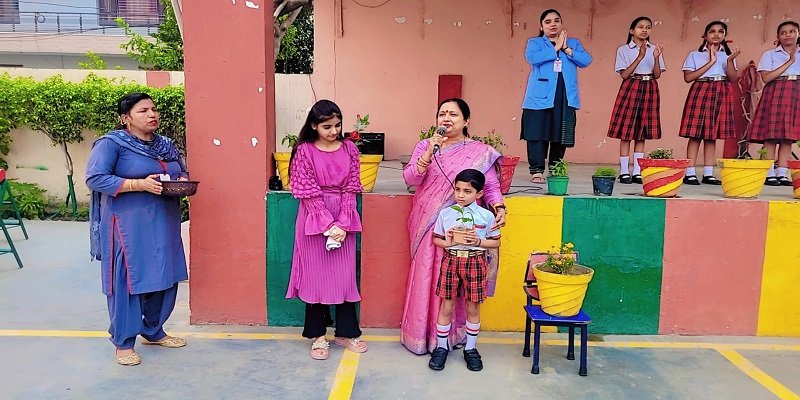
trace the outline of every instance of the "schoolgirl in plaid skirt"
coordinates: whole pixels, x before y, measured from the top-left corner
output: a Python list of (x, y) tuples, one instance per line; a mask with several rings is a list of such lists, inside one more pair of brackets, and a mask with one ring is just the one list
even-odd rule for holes
[(765, 84), (748, 136), (749, 142), (764, 143), (768, 159), (776, 159), (775, 154), (777, 148), (777, 177), (774, 167), (770, 168), (765, 184), (772, 186), (792, 186), (792, 182), (787, 173), (792, 144), (800, 139), (800, 58), (797, 53), (800, 51), (799, 24), (793, 21), (784, 21), (777, 28), (777, 46), (763, 53), (758, 65), (758, 70)]
[[(653, 24), (650, 18), (642, 16), (633, 20), (630, 26), (626, 44), (620, 46), (617, 50), (615, 69), (622, 79), (611, 117), (608, 133), (608, 137), (620, 139), (620, 182), (624, 184), (642, 183), (639, 166), (636, 159), (644, 157), (645, 140), (657, 139), (661, 138), (659, 90), (657, 80), (665, 69), (662, 55), (664, 46), (649, 43), (650, 33)], [(634, 141), (633, 177), (630, 173), (629, 167), (630, 141)]]
[(720, 185), (721, 181), (713, 176), (713, 167), (715, 163), (715, 151), (716, 139), (735, 138), (734, 111), (732, 84), (739, 77), (734, 59), (741, 53), (739, 48), (730, 49), (725, 39), (728, 29), (727, 25), (720, 21), (713, 21), (707, 25), (704, 31), (703, 42), (697, 50), (690, 53), (683, 66), (684, 80), (691, 85), (684, 108), (680, 127), (679, 136), (688, 138), (687, 156), (691, 161), (691, 166), (685, 170), (684, 184), (697, 185), (701, 183), (696, 176), (695, 165), (701, 142), (704, 144), (703, 154), (704, 162), (702, 183), (716, 185)]

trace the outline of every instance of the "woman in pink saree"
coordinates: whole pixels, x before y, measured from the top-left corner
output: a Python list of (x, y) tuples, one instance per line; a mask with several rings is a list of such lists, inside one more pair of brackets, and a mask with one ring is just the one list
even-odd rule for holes
[[(403, 173), (406, 184), (417, 186), (408, 223), (412, 260), (406, 292), (401, 328), (401, 343), (410, 351), (417, 354), (424, 354), (436, 348), (436, 332), (435, 327), (440, 300), (434, 293), (439, 274), (443, 251), (432, 243), (433, 225), (440, 210), (454, 204), (452, 181), (457, 174), (464, 169), (473, 168), (483, 172), (486, 178), (482, 205), (495, 213), (497, 226), (504, 226), (506, 211), (500, 189), (496, 165), (501, 155), (489, 146), (469, 138), (467, 127), (469, 123), (470, 109), (463, 99), (448, 99), (441, 102), (437, 116), (438, 127), (445, 127), (445, 135), (436, 135), (417, 144), (410, 160)], [(465, 310), (463, 301), (457, 301), (449, 340), (451, 346), (465, 342)], [(493, 295), (497, 269), (497, 257), (496, 252), (490, 259), (487, 290), (489, 295)]]

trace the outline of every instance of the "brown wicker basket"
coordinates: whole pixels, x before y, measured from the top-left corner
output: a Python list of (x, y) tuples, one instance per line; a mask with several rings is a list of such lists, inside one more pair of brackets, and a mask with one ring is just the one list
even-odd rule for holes
[(167, 196), (178, 196), (176, 197), (191, 196), (196, 193), (199, 181), (183, 180), (177, 181), (161, 181), (162, 185), (162, 195)]

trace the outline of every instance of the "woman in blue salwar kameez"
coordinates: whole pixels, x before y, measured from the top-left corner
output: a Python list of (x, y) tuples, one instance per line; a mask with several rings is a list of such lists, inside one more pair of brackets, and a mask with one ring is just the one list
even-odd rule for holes
[(91, 252), (93, 258), (101, 261), (102, 289), (107, 298), (110, 321), (110, 340), (115, 345), (117, 362), (122, 365), (138, 365), (141, 361), (139, 355), (133, 349), (137, 335), (143, 336), (142, 344), (152, 344), (167, 347), (182, 347), (187, 344), (184, 339), (167, 335), (162, 328), (175, 306), (178, 282), (188, 279), (185, 257), (181, 238), (180, 201), (178, 197), (161, 196), (161, 174), (168, 174), (171, 179), (189, 179), (180, 153), (171, 139), (155, 133), (159, 122), (159, 113), (150, 96), (143, 93), (131, 93), (119, 99), (118, 110), (122, 129), (112, 131), (99, 138), (94, 144), (89, 157), (86, 174), (86, 184), (93, 191), (90, 212)]

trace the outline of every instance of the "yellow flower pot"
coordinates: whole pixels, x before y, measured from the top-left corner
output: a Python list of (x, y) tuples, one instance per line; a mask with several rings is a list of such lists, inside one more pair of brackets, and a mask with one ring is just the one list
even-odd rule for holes
[(538, 268), (544, 264), (538, 264), (533, 267), (533, 273), (536, 278), (542, 310), (546, 313), (552, 315), (566, 317), (577, 315), (581, 309), (589, 283), (593, 277), (594, 271), (590, 268), (576, 264), (574, 268), (585, 269), (588, 273), (577, 275), (565, 275), (543, 271)]
[[(374, 188), (378, 173), (379, 166), (383, 156), (381, 155), (360, 155), (360, 178), (364, 192), (371, 192)], [(290, 152), (277, 152), (272, 154), (276, 162), (279, 175), (283, 186), (283, 190), (290, 191), (289, 172)]]
[(383, 158), (383, 155), (362, 155), (360, 157), (360, 178), (364, 192), (371, 192), (374, 188), (378, 173), (379, 166)]
[(290, 190), (289, 181), (289, 164), (291, 156), (291, 152), (274, 152), (273, 156), (277, 166), (278, 173), (282, 183), (283, 190), (288, 191)]
[(756, 160), (734, 159), (718, 159), (718, 165), (721, 169), (721, 175), (723, 195), (730, 198), (755, 198), (760, 194), (765, 182), (769, 168), (774, 164), (774, 160)]

